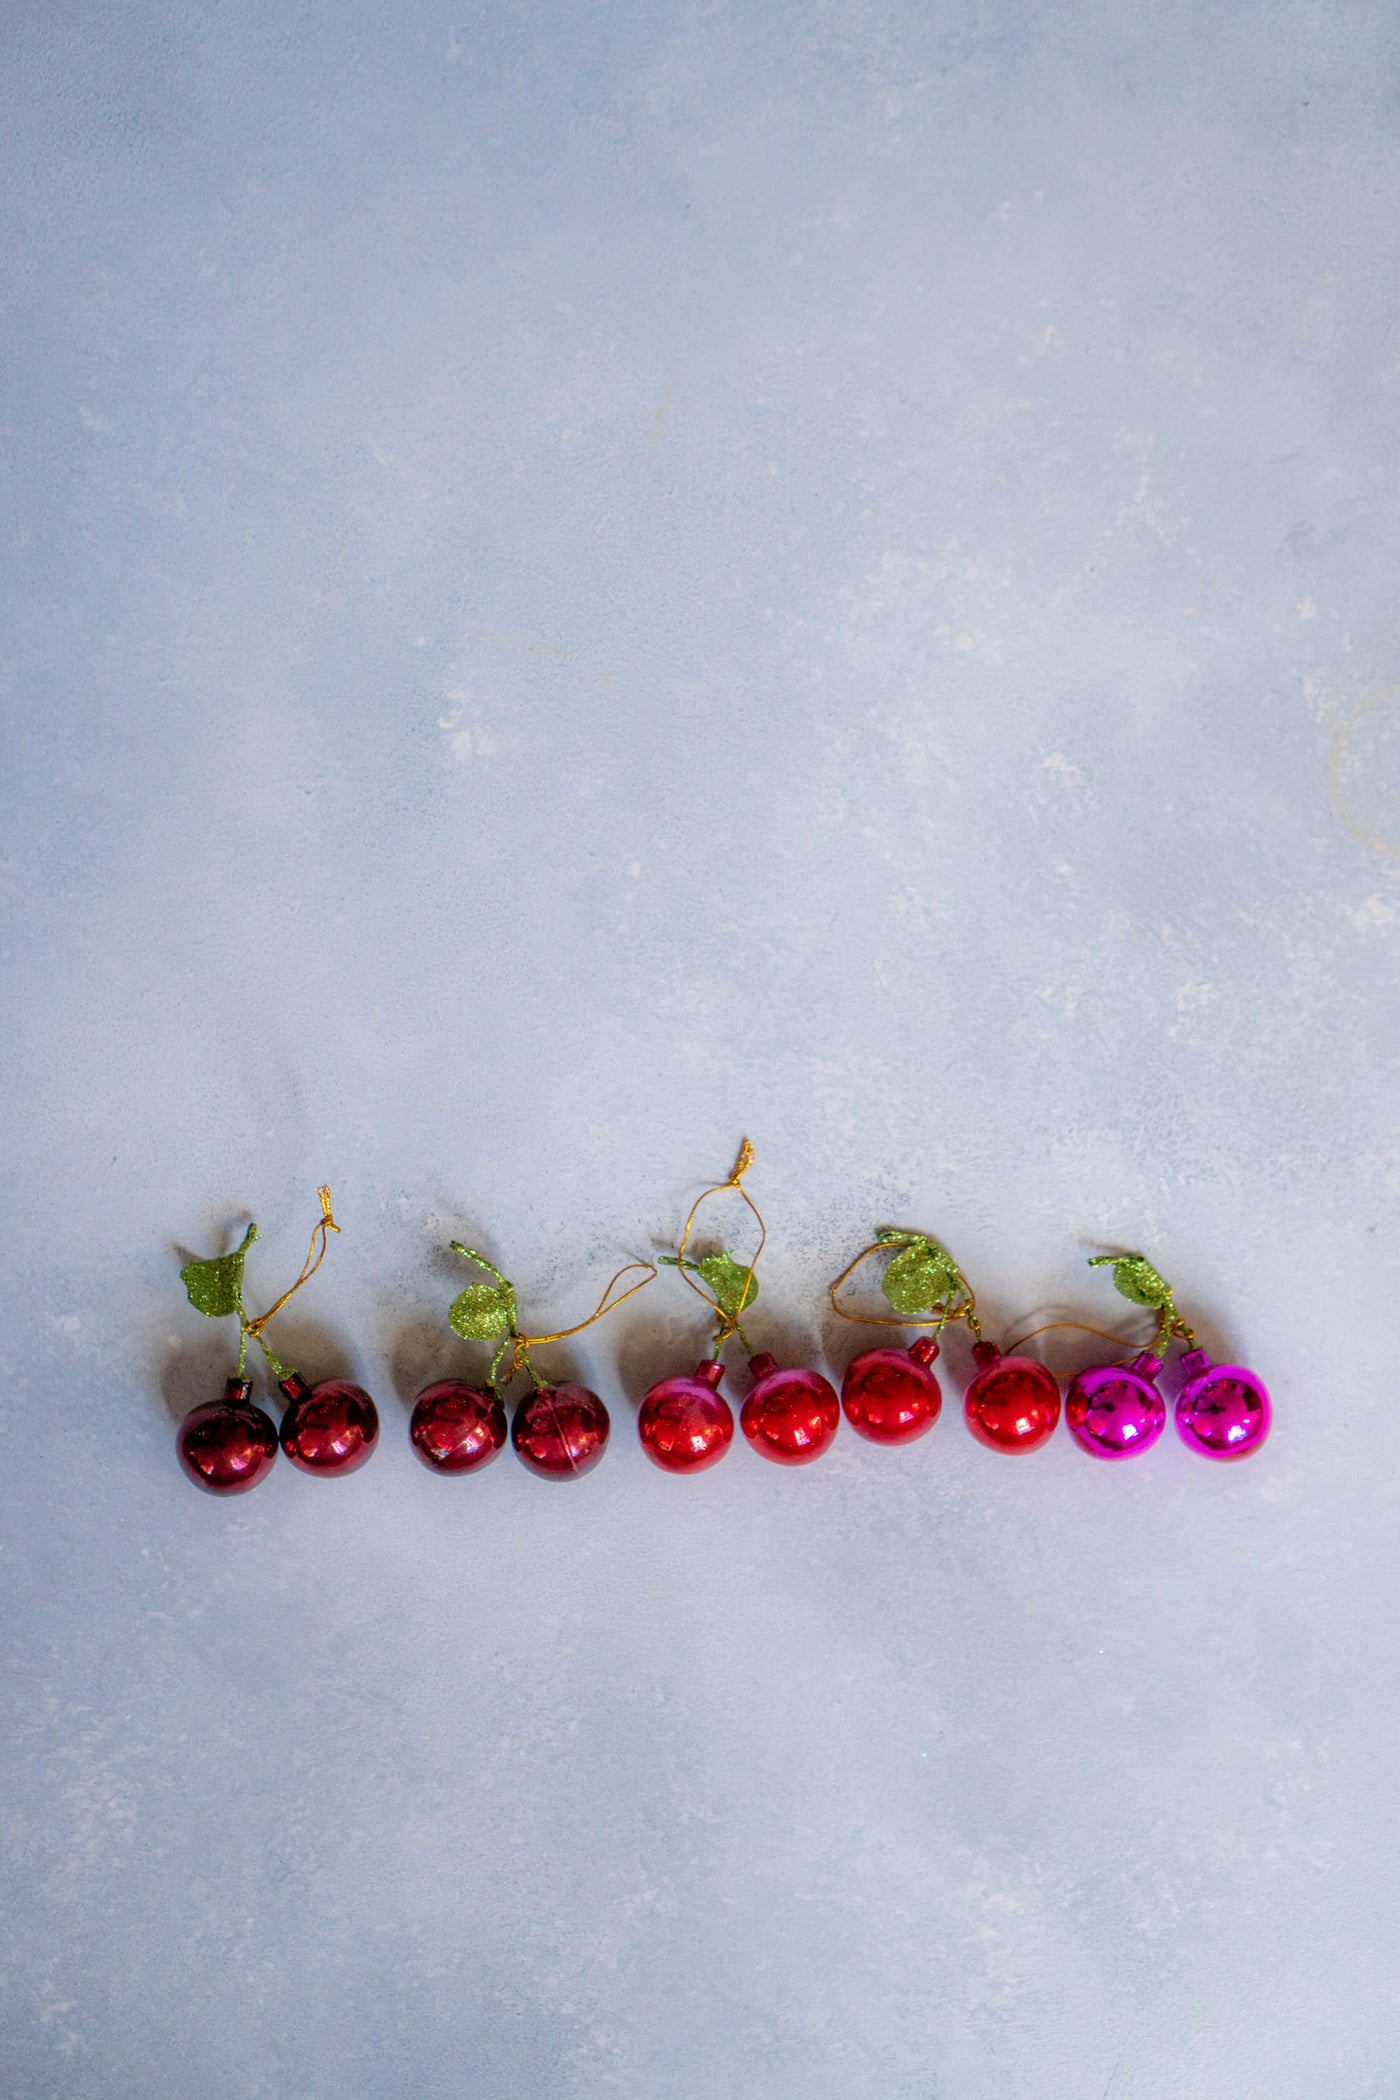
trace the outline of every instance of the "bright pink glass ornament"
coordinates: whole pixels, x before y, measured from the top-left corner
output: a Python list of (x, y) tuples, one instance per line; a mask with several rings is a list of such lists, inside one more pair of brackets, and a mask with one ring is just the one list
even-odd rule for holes
[(972, 1353), (979, 1368), (964, 1397), (965, 1418), (973, 1436), (989, 1448), (1001, 1452), (1030, 1452), (1045, 1444), (1059, 1423), (1060, 1399), (1057, 1383), (1046, 1368), (1031, 1358), (1002, 1355), (994, 1344), (984, 1341), (977, 1343)]
[(514, 1450), (525, 1465), (542, 1477), (558, 1479), (582, 1477), (602, 1460), (610, 1432), (610, 1419), (604, 1403), (595, 1393), (579, 1384), (566, 1383), (534, 1389), (516, 1410), (511, 1431)]
[(834, 1390), (824, 1376), (807, 1369), (780, 1369), (770, 1352), (762, 1352), (750, 1359), (750, 1369), (756, 1381), (741, 1410), (741, 1429), (755, 1449), (774, 1462), (790, 1466), (804, 1465), (823, 1455), (837, 1432), (841, 1408)]
[(269, 1416), (251, 1402), (251, 1382), (230, 1376), (221, 1400), (196, 1407), (182, 1420), (177, 1439), (178, 1458), (187, 1477), (200, 1489), (215, 1495), (228, 1496), (246, 1493), (262, 1481), (275, 1463), (278, 1447), (277, 1429)]
[(1208, 1458), (1227, 1462), (1242, 1459), (1256, 1451), (1269, 1435), (1272, 1412), (1270, 1398), (1261, 1380), (1246, 1368), (1234, 1365), (1212, 1365), (1204, 1349), (1189, 1349), (1180, 1362), (1188, 1380), (1175, 1404), (1175, 1427), (1188, 1448)]
[(1078, 1375), (1072, 1382), (1065, 1400), (1065, 1417), (1070, 1433), (1080, 1447), (1094, 1457), (1111, 1461), (1128, 1459), (1150, 1448), (1162, 1434), (1166, 1419), (1166, 1404), (1154, 1381), (1161, 1368), (1160, 1359), (1150, 1352), (1142, 1352), (1128, 1365), (1094, 1367)]
[(851, 1427), (868, 1440), (887, 1445), (907, 1444), (923, 1436), (933, 1425), (941, 1411), (942, 1397), (939, 1384), (930, 1367), (938, 1353), (938, 1343), (927, 1334), (917, 1339), (906, 1349), (888, 1346), (875, 1346), (859, 1354), (847, 1367), (842, 1386), (842, 1405)]
[(292, 1372), (278, 1383), (289, 1403), (282, 1419), (280, 1438), (283, 1452), (300, 1470), (321, 1477), (342, 1477), (354, 1472), (369, 1460), (377, 1442), (380, 1427), (374, 1401), (361, 1387), (345, 1380), (331, 1379), (310, 1388), (298, 1372)]
[(638, 1420), (639, 1437), (648, 1456), (660, 1469), (677, 1473), (696, 1473), (717, 1463), (729, 1449), (734, 1433), (733, 1412), (717, 1391), (724, 1374), (722, 1362), (712, 1358), (699, 1364), (693, 1375), (668, 1378), (650, 1387), (642, 1403)]
[(419, 1394), (409, 1423), (412, 1447), (424, 1465), (440, 1473), (455, 1474), (483, 1467), (495, 1458), (504, 1445), (508, 1432), (504, 1406), (494, 1388), (475, 1386), (466, 1381), (450, 1379), (429, 1385)]

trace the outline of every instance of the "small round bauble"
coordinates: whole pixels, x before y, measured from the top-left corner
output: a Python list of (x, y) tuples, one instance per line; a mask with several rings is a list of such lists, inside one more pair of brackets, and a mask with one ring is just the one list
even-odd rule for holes
[(279, 1382), (288, 1403), (281, 1422), (280, 1441), (287, 1458), (302, 1471), (316, 1476), (334, 1478), (349, 1475), (367, 1462), (377, 1443), (379, 1428), (376, 1406), (366, 1391), (350, 1381), (331, 1378), (312, 1387), (295, 1371)]
[(664, 1471), (689, 1474), (700, 1472), (719, 1462), (729, 1448), (734, 1436), (734, 1418), (730, 1407), (717, 1391), (723, 1377), (723, 1364), (713, 1359), (700, 1363), (693, 1375), (667, 1378), (652, 1386), (643, 1400), (638, 1419), (639, 1438), (649, 1458)]
[(1016, 1355), (1003, 1356), (993, 1343), (981, 1342), (974, 1347), (973, 1356), (979, 1368), (964, 1396), (965, 1418), (973, 1436), (993, 1451), (1028, 1454), (1046, 1443), (1059, 1423), (1060, 1399), (1057, 1383), (1045, 1367), (1032, 1359)]
[(504, 1407), (494, 1387), (477, 1387), (466, 1381), (451, 1379), (432, 1383), (419, 1394), (410, 1421), (410, 1438), (414, 1451), (425, 1466), (438, 1473), (455, 1474), (481, 1468), (495, 1458), (506, 1442), (508, 1431)]
[(177, 1448), (180, 1464), (187, 1477), (198, 1487), (213, 1495), (230, 1496), (248, 1492), (265, 1478), (277, 1458), (278, 1433), (269, 1415), (251, 1402), (251, 1382), (231, 1376), (219, 1401), (198, 1406), (185, 1416), (178, 1431)]
[(843, 1381), (841, 1399), (846, 1418), (857, 1433), (872, 1442), (889, 1445), (907, 1444), (923, 1436), (936, 1422), (942, 1406), (941, 1388), (930, 1366), (938, 1353), (938, 1344), (929, 1336), (922, 1336), (906, 1349), (879, 1345), (861, 1353), (848, 1366)]
[(741, 1427), (750, 1444), (765, 1457), (782, 1465), (797, 1466), (813, 1462), (827, 1450), (839, 1427), (840, 1407), (835, 1391), (824, 1377), (808, 1369), (780, 1369), (770, 1353), (764, 1351), (750, 1359), (750, 1369), (756, 1381), (741, 1410)]
[(537, 1387), (518, 1405), (510, 1432), (514, 1449), (523, 1463), (539, 1476), (551, 1479), (575, 1479), (592, 1470), (603, 1458), (610, 1431), (609, 1413), (599, 1396), (580, 1384), (566, 1383)]

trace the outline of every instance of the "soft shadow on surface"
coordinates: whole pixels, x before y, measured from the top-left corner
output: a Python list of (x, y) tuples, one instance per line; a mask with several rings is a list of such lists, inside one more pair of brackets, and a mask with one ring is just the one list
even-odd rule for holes
[[(148, 1352), (153, 1385), (158, 1384), (166, 1411), (177, 1424), (193, 1407), (222, 1398), (226, 1380), (236, 1374), (238, 1341), (237, 1323), (231, 1319), (208, 1323), (212, 1332), (181, 1343), (177, 1351), (168, 1346), (168, 1324), (164, 1323)], [(351, 1361), (335, 1336), (319, 1325), (290, 1319), (279, 1322), (275, 1337), (269, 1326), (269, 1340), (283, 1365), (300, 1371), (311, 1385), (330, 1378), (355, 1377)], [(253, 1400), (277, 1418), (284, 1404), (271, 1369), (256, 1342), (249, 1342), (247, 1375), (253, 1384)]]

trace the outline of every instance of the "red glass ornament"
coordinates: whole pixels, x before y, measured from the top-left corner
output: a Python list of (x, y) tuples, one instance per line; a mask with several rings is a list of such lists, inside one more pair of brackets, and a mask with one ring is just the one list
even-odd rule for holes
[(964, 1403), (967, 1425), (975, 1437), (990, 1449), (1002, 1452), (1031, 1452), (1045, 1443), (1057, 1427), (1060, 1414), (1060, 1393), (1055, 1379), (1040, 1363), (1023, 1356), (1003, 1356), (993, 1343), (983, 1341), (974, 1346), (973, 1356), (980, 1369), (966, 1391)]
[(891, 1346), (875, 1346), (859, 1354), (848, 1367), (842, 1385), (842, 1407), (853, 1429), (868, 1440), (887, 1445), (907, 1444), (923, 1436), (938, 1418), (942, 1403), (940, 1386), (930, 1367), (938, 1352), (938, 1344), (931, 1336), (920, 1336), (906, 1350)]
[(282, 1448), (289, 1460), (301, 1470), (322, 1477), (340, 1477), (352, 1473), (369, 1460), (378, 1440), (379, 1426), (375, 1403), (363, 1389), (349, 1381), (332, 1379), (310, 1388), (299, 1373), (293, 1372), (278, 1383), (289, 1404), (283, 1416), (280, 1434)]
[(230, 1376), (221, 1400), (196, 1407), (181, 1421), (176, 1448), (183, 1471), (196, 1486), (209, 1493), (224, 1496), (243, 1494), (259, 1484), (274, 1465), (278, 1447), (277, 1430), (270, 1417), (251, 1402), (251, 1382)]
[(504, 1445), (508, 1434), (505, 1409), (495, 1389), (452, 1379), (431, 1384), (419, 1394), (410, 1421), (410, 1443), (423, 1464), (436, 1472), (455, 1474), (483, 1467), (494, 1459)]
[(756, 1382), (741, 1410), (741, 1429), (755, 1449), (778, 1464), (795, 1466), (813, 1462), (828, 1448), (839, 1426), (840, 1408), (835, 1391), (824, 1377), (808, 1369), (780, 1369), (770, 1352), (762, 1352), (749, 1360)]
[(676, 1376), (654, 1384), (643, 1399), (637, 1426), (644, 1450), (659, 1468), (676, 1473), (696, 1473), (716, 1464), (729, 1449), (734, 1433), (733, 1412), (717, 1391), (724, 1374), (722, 1362), (712, 1359), (700, 1363), (692, 1376)]
[(599, 1396), (580, 1384), (567, 1383), (535, 1389), (517, 1408), (511, 1430), (512, 1443), (520, 1460), (541, 1477), (560, 1479), (580, 1477), (594, 1468), (603, 1458), (610, 1431), (609, 1413)]

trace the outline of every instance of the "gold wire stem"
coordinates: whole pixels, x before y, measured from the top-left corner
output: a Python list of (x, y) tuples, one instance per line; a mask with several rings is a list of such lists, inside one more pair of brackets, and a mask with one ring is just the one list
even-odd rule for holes
[(333, 1217), (330, 1187), (323, 1185), (318, 1188), (322, 1214), (313, 1229), (309, 1250), (302, 1272), (290, 1288), (259, 1316), (244, 1323), (247, 1333), (259, 1338), (264, 1327), (286, 1304), (289, 1300), (314, 1274), (324, 1258), (330, 1232), (339, 1233), (341, 1229)]
[[(562, 1330), (536, 1335), (517, 1333), (510, 1337), (515, 1345), (509, 1377), (522, 1368), (530, 1369), (529, 1353), (532, 1348), (570, 1337), (586, 1330), (654, 1280), (659, 1272), (655, 1264), (645, 1259), (631, 1262), (615, 1273), (607, 1285), (596, 1310), (582, 1322)], [(638, 1268), (648, 1272), (637, 1282), (614, 1298), (610, 1295), (618, 1282)]]
[[(752, 1144), (745, 1136), (732, 1175), (725, 1181), (705, 1189), (693, 1204), (686, 1220), (675, 1259), (678, 1271), (686, 1283), (719, 1316), (720, 1326), (714, 1344), (714, 1355), (718, 1355), (729, 1338), (737, 1332), (741, 1334), (740, 1319), (749, 1299), (749, 1288), (753, 1281), (755, 1269), (766, 1242), (766, 1226), (761, 1214), (743, 1186), (743, 1177), (753, 1163), (755, 1152)], [(695, 1282), (685, 1265), (685, 1254), (698, 1212), (706, 1200), (733, 1189), (739, 1194), (758, 1224), (760, 1235), (759, 1243), (747, 1267), (744, 1286), (737, 1312), (732, 1315), (725, 1312), (712, 1295)]]
[(1050, 1331), (1069, 1329), (1093, 1335), (1128, 1353), (1120, 1359), (1126, 1363), (1133, 1354), (1141, 1353), (1137, 1346), (1130, 1343), (1122, 1335), (1115, 1335), (1088, 1324), (1070, 1320), (1046, 1322), (1007, 1344), (1005, 1353), (1009, 1355), (1016, 1353), (1029, 1342)]

